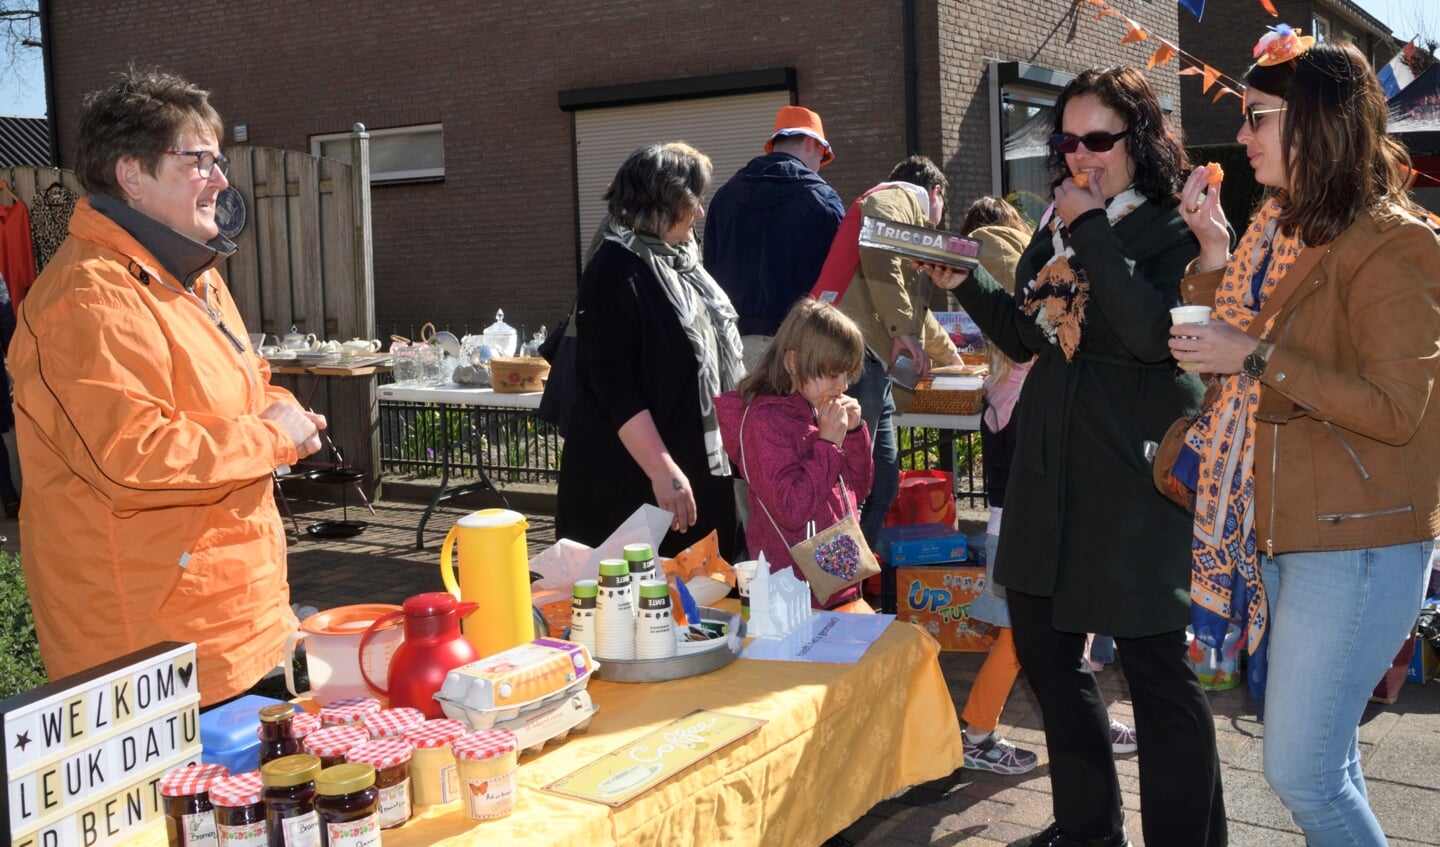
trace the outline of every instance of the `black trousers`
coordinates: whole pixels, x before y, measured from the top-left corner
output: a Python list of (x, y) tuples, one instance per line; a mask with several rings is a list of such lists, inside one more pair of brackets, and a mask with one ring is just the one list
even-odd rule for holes
[[(1213, 719), (1206, 696), (1185, 657), (1184, 629), (1140, 638), (1116, 638), (1118, 656), (1131, 690), (1137, 736), (1144, 843), (1167, 847), (1224, 847), (1228, 837)], [(1123, 825), (1120, 789), (1113, 756), (1106, 705), (1088, 664), (1081, 666), (1086, 634), (1059, 632), (1052, 627), (1052, 599), (1011, 591), (1008, 598), (1017, 655), (1041, 709), (1048, 753), (1055, 819), (1064, 834), (1073, 839), (1106, 838), (1120, 831)]]

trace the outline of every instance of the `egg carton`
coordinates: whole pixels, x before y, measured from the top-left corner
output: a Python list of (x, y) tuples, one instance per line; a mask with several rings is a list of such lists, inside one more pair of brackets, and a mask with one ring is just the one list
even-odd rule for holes
[(510, 730), (517, 738), (517, 751), (538, 754), (547, 743), (564, 741), (571, 732), (583, 732), (588, 730), (592, 717), (600, 708), (594, 704), (588, 691), (580, 691), (559, 705), (533, 712), (512, 720), (496, 722), (492, 728)]
[[(584, 692), (592, 674), (588, 673), (564, 687), (532, 700), (491, 709), (471, 707), (461, 700), (451, 699), (438, 693), (433, 697), (439, 703), (446, 717), (462, 721), (472, 730), (482, 730), (494, 728), (499, 724), (513, 721), (541, 710), (558, 705), (577, 694)], [(592, 669), (599, 669), (599, 663), (592, 663)]]

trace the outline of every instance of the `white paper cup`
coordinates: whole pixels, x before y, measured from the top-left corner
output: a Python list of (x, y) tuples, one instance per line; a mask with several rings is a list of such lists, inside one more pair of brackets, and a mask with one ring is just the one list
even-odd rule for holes
[[(1210, 321), (1211, 308), (1203, 305), (1186, 305), (1172, 308), (1170, 311), (1173, 325), (1181, 325), (1190, 324), (1207, 325)], [(1179, 364), (1187, 367), (1192, 366), (1196, 363), (1180, 361)]]
[(741, 602), (742, 618), (749, 619), (749, 583), (757, 574), (758, 561), (753, 560), (739, 562), (734, 564), (737, 587)]
[(1171, 308), (1170, 312), (1172, 319), (1172, 324), (1176, 325), (1191, 324), (1206, 324), (1210, 323), (1211, 308), (1203, 305), (1188, 305)]

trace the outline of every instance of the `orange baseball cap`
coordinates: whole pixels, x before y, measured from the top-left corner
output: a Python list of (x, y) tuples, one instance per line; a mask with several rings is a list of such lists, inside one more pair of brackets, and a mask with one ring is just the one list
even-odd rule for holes
[(764, 146), (765, 153), (773, 153), (775, 137), (797, 135), (805, 135), (815, 139), (824, 146), (825, 152), (819, 164), (823, 167), (833, 162), (835, 158), (830, 143), (826, 140), (820, 116), (812, 110), (799, 106), (785, 106), (776, 113), (774, 128), (771, 136)]

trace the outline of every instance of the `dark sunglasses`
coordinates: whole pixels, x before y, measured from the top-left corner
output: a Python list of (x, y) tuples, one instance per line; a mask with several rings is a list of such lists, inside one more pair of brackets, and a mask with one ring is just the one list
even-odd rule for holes
[(1115, 143), (1129, 134), (1129, 129), (1112, 134), (1101, 131), (1093, 132), (1080, 136), (1065, 132), (1055, 133), (1050, 136), (1050, 144), (1057, 151), (1063, 154), (1070, 154), (1076, 152), (1082, 143), (1091, 153), (1102, 153), (1107, 152), (1113, 148)]
[(1265, 115), (1286, 111), (1286, 106), (1262, 109), (1251, 105), (1244, 106), (1244, 116), (1250, 127), (1253, 133), (1258, 131)]

